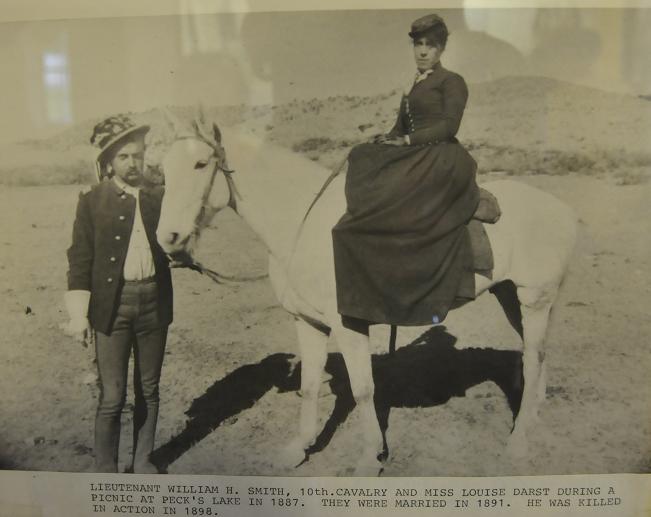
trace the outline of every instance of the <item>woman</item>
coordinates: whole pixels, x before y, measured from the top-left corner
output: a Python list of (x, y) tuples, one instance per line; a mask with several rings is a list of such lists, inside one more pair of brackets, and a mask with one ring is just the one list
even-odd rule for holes
[(412, 25), (410, 34), (418, 73), (411, 89), (402, 98), (396, 124), (388, 134), (376, 137), (373, 142), (355, 146), (349, 156), (346, 184), (347, 212), (333, 229), (338, 308), (347, 326), (361, 322), (403, 325), (421, 325), (441, 322), (456, 299), (474, 299), (474, 280), (470, 244), (465, 225), (471, 218), (479, 201), (479, 191), (475, 181), (476, 163), (455, 138), (467, 100), (468, 90), (462, 77), (441, 67), (440, 58), (447, 44), (448, 32), (444, 20), (433, 14), (418, 19)]

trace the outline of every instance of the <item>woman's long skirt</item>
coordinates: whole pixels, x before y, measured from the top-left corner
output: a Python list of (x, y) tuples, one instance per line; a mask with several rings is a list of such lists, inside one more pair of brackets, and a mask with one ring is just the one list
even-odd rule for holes
[(471, 299), (475, 297), (472, 252), (465, 224), (471, 219), (479, 200), (479, 192), (475, 181), (476, 163), (463, 146), (454, 141), (433, 145), (411, 146), (394, 146), (383, 144), (360, 144), (350, 151), (346, 183), (347, 212), (333, 229), (338, 309), (341, 315), (376, 323), (403, 325), (424, 325), (443, 321), (452, 304), (458, 299)]

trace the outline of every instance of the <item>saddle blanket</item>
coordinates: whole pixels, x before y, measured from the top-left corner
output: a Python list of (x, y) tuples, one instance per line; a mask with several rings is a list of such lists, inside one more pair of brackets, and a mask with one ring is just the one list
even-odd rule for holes
[(484, 223), (492, 224), (498, 221), (501, 215), (501, 210), (497, 200), (493, 194), (480, 187), (480, 197), (478, 206), (472, 219), (467, 225), (473, 257), (473, 268), (475, 273), (484, 276), (489, 279), (492, 279), (492, 272), (494, 265), (492, 250), (485, 230)]
[(475, 273), (484, 276), (489, 279), (492, 279), (492, 272), (494, 265), (492, 250), (483, 223), (476, 219), (472, 219), (467, 225), (473, 257), (473, 266)]

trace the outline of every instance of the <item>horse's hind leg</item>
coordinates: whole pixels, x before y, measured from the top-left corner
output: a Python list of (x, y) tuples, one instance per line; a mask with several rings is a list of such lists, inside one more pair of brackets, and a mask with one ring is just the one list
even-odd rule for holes
[(517, 293), (521, 304), (523, 331), (523, 368), (524, 386), (520, 410), (516, 418), (513, 430), (508, 445), (509, 451), (516, 456), (526, 455), (528, 447), (526, 435), (527, 431), (537, 418), (539, 406), (544, 398), (546, 382), (544, 368), (544, 341), (548, 325), (550, 311), (554, 295), (547, 290), (519, 287)]
[(355, 475), (370, 476), (376, 476), (382, 471), (382, 465), (378, 459), (383, 452), (384, 446), (374, 402), (374, 384), (368, 334), (352, 330), (342, 326), (332, 330), (335, 332), (338, 344), (344, 358), (356, 406), (361, 415), (362, 425), (361, 435), (363, 440), (363, 448), (355, 469)]
[(306, 451), (315, 441), (318, 433), (317, 428), (317, 408), (319, 392), (322, 382), (322, 377), (327, 357), (327, 335), (300, 319), (296, 319), (295, 323), (297, 332), (301, 361), (301, 405), (299, 421), (299, 433), (283, 450), (281, 462), (286, 467), (294, 467), (303, 462), (306, 456)]

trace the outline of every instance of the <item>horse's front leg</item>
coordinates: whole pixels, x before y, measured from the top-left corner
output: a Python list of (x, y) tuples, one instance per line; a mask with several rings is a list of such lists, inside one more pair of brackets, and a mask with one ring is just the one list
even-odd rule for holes
[(344, 358), (356, 406), (361, 415), (362, 425), (361, 435), (363, 440), (363, 447), (355, 469), (355, 476), (378, 476), (382, 469), (382, 465), (378, 458), (383, 451), (383, 440), (374, 403), (374, 384), (368, 334), (353, 331), (343, 327), (334, 329), (338, 344)]
[(536, 421), (540, 405), (544, 401), (546, 388), (544, 357), (544, 342), (548, 326), (549, 318), (553, 297), (543, 293), (538, 290), (519, 288), (517, 293), (521, 303), (523, 328), (523, 368), (524, 386), (520, 410), (516, 418), (513, 431), (509, 439), (508, 450), (512, 455), (521, 457), (528, 453), (528, 447), (527, 432)]
[(306, 450), (315, 442), (317, 435), (317, 407), (319, 392), (322, 382), (322, 376), (327, 356), (327, 335), (321, 332), (300, 319), (295, 319), (301, 360), (301, 407), (299, 421), (299, 433), (284, 449), (281, 460), (285, 467), (294, 467), (303, 462), (306, 456)]

